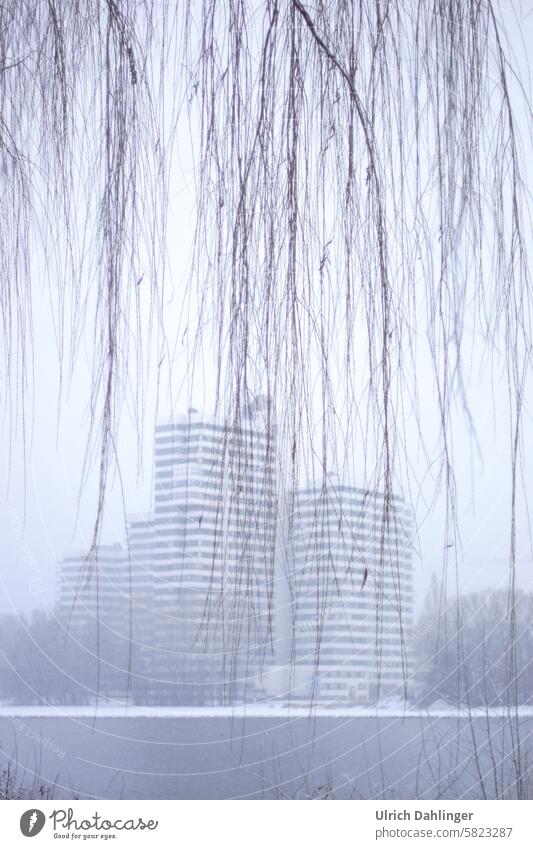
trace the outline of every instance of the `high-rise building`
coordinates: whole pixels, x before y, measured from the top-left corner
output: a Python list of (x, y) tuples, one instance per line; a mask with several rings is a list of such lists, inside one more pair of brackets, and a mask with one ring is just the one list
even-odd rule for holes
[(127, 547), (98, 545), (90, 573), (83, 553), (66, 557), (60, 566), (60, 613), (77, 647), (84, 650), (83, 664), (98, 662), (98, 684), (109, 693), (127, 689), (137, 700), (188, 705), (228, 704), (268, 696), (307, 703), (365, 703), (391, 694), (405, 695), (413, 614), (412, 565), (412, 513), (400, 497), (373, 492), (330, 478), (280, 495), (276, 478), (276, 431), (270, 402), (262, 396), (248, 404), (233, 424), (204, 417), (193, 409), (171, 421), (156, 424), (154, 506), (151, 515), (128, 518)]
[(204, 418), (192, 408), (188, 414), (155, 426), (155, 495), (152, 558), (154, 589), (156, 648), (153, 666), (159, 680), (153, 690), (158, 699), (191, 704), (222, 704), (254, 697), (261, 668), (271, 653), (271, 632), (276, 506), (274, 463), (275, 430), (270, 402), (263, 396), (247, 404), (238, 420), (230, 424)]
[(130, 685), (130, 673), (135, 671), (138, 642), (143, 639), (149, 626), (148, 612), (152, 583), (152, 575), (138, 564), (119, 543), (109, 545), (98, 545), (93, 552), (74, 552), (67, 555), (59, 565), (59, 578), (57, 614), (64, 627), (73, 652), (77, 655), (80, 680), (91, 691), (98, 684), (104, 692), (116, 694), (127, 692)]
[(151, 514), (128, 515), (127, 528), (127, 545), (129, 553), (129, 562), (130, 574), (135, 577), (132, 597), (131, 624), (132, 637), (131, 648), (131, 689), (136, 701), (145, 702), (149, 696), (153, 685), (152, 674), (152, 659), (154, 644), (153, 558), (154, 533), (153, 520)]
[(292, 617), (292, 657), (290, 683), (286, 695), (290, 699), (334, 704), (340, 702), (367, 702), (392, 694), (403, 695), (407, 674), (407, 647), (411, 644), (413, 605), (412, 576), (412, 515), (405, 503), (395, 495), (385, 499), (383, 495), (333, 481), (313, 483), (294, 493), (290, 524), (289, 588)]

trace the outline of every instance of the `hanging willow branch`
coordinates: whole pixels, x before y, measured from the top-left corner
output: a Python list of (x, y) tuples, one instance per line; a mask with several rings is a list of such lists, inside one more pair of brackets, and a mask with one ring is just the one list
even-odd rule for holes
[[(382, 540), (391, 524), (394, 488), (416, 501), (423, 476), (432, 468), (436, 487), (445, 497), (442, 592), (444, 602), (451, 554), (457, 574), (459, 545), (453, 430), (459, 408), (475, 439), (477, 422), (468, 400), (469, 364), (473, 359), (495, 375), (508, 375), (510, 431), (510, 647), (514, 645), (517, 472), (523, 462), (520, 436), (526, 376), (531, 363), (531, 289), (525, 235), (529, 220), (517, 126), (530, 112), (499, 7), (490, 2), (304, 2), (300, 0), (218, 3), (206, 0), (186, 7), (196, 26), (187, 43), (197, 49), (190, 90), (190, 116), (199, 138), (196, 248), (191, 281), (200, 327), (213, 326), (219, 401), (237, 417), (249, 392), (259, 388), (275, 399), (283, 466), (291, 488), (307, 477), (322, 479), (325, 493), (334, 475), (384, 493)], [(317, 576), (317, 607), (332, 573), (324, 566)], [(415, 437), (424, 455), (423, 470), (416, 469), (410, 445)], [(438, 421), (437, 448), (429, 424)], [(380, 588), (383, 578), (379, 571), (369, 577)]]
[[(524, 191), (515, 127), (515, 108), (525, 106), (519, 88), (509, 84), (513, 57), (492, 3), (311, 3), (287, 2), (200, 4), (198, 58), (191, 86), (191, 101), (199, 107), (201, 155), (198, 161), (198, 237), (194, 274), (205, 310), (199, 325), (215, 316), (220, 385), (236, 393), (256, 380), (280, 396), (280, 409), (310, 404), (311, 384), (323, 381), (322, 420), (348, 410), (362, 412), (367, 397), (371, 403), (370, 421), (382, 470), (374, 476), (386, 487), (392, 480), (399, 417), (417, 406), (404, 392), (417, 389), (415, 354), (420, 349), (432, 357), (447, 476), (453, 478), (447, 424), (454, 399), (463, 397), (463, 329), (476, 322), (486, 353), (492, 358), (498, 339), (508, 340), (500, 362), (509, 364), (516, 399), (523, 365), (529, 361), (529, 283), (523, 219)], [(292, 435), (298, 443), (303, 437), (299, 422)], [(354, 374), (361, 381), (354, 392)]]
[(51, 306), (61, 377), (61, 396), (68, 385), (82, 341), (93, 341), (92, 385), (87, 385), (87, 400), (92, 414), (92, 440), (87, 449), (86, 468), (95, 462), (100, 468), (100, 488), (94, 535), (98, 539), (115, 434), (124, 402), (130, 403), (142, 419), (149, 340), (142, 337), (140, 305), (143, 297), (153, 309), (146, 326), (153, 324), (162, 280), (168, 169), (161, 139), (163, 107), (160, 85), (161, 63), (161, 21), (153, 21), (151, 5), (126, 2), (69, 2), (4, 2), (0, 10), (0, 149), (2, 180), (0, 238), (1, 249), (0, 309), (2, 317), (2, 396), (5, 433), (11, 442), (18, 427), (28, 436), (27, 403), (31, 398), (34, 308), (41, 309), (43, 294)]
[[(216, 364), (217, 403), (229, 421), (239, 420), (251, 393), (261, 392), (275, 400), (280, 463), (289, 490), (307, 477), (319, 477), (326, 492), (334, 474), (383, 494), (382, 539), (393, 521), (393, 490), (416, 502), (421, 475), (431, 469), (446, 501), (442, 594), (447, 591), (449, 554), (459, 549), (452, 427), (458, 406), (471, 428), (477, 423), (468, 402), (468, 365), (474, 353), (487, 370), (508, 376), (510, 428), (510, 647), (515, 643), (516, 506), (523, 455), (521, 436), (527, 376), (531, 360), (531, 288), (525, 235), (530, 224), (520, 144), (520, 115), (531, 114), (499, 7), (488, 0), (330, 2), (295, 0), (201, 0), (172, 5), (124, 0), (77, 2), (5, 2), (0, 11), (0, 145), (2, 184), (0, 225), (3, 409), (12, 430), (26, 415), (27, 386), (31, 387), (33, 305), (43, 277), (52, 295), (59, 359), (68, 377), (83, 337), (93, 339), (94, 362), (88, 394), (98, 454), (100, 485), (93, 548), (98, 540), (120, 411), (130, 393), (141, 415), (149, 361), (143, 335), (140, 303), (144, 288), (150, 287), (150, 339), (160, 304), (170, 155), (179, 97), (187, 104), (194, 152), (197, 222), (188, 298), (197, 333), (189, 333), (191, 381), (209, 349)], [(384, 601), (380, 570), (363, 578)], [(413, 470), (412, 439), (420, 443), (424, 470)], [(317, 574), (317, 597), (324, 597), (331, 571)], [(425, 420), (438, 421), (437, 448)], [(95, 441), (90, 442), (85, 466), (94, 458)]]

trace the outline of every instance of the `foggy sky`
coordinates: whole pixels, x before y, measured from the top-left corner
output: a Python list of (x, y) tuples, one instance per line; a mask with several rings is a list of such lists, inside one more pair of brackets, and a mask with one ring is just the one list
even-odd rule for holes
[[(89, 423), (90, 350), (92, 326), (86, 326), (87, 348), (80, 350), (68, 389), (59, 403), (59, 357), (45, 280), (35, 286), (34, 384), (35, 392), (29, 445), (24, 446), (20, 426), (13, 444), (5, 425), (0, 446), (2, 490), (0, 548), (0, 610), (7, 612), (54, 604), (57, 561), (71, 548), (89, 548), (96, 511), (97, 465), (94, 461), (79, 494)], [(139, 429), (131, 408), (124, 407), (118, 442), (122, 482), (126, 497), (123, 505), (119, 477), (112, 475), (102, 537), (103, 542), (124, 541), (124, 513), (149, 512), (152, 503), (153, 437), (157, 402), (160, 415), (184, 411), (191, 403), (210, 416), (214, 402), (214, 383), (210, 349), (207, 342), (205, 366), (191, 375), (187, 347), (181, 342), (186, 328), (194, 323), (183, 307), (194, 220), (194, 199), (188, 136), (184, 128), (179, 160), (174, 161), (169, 222), (169, 274), (163, 299), (165, 323), (169, 344), (158, 379), (158, 356), (153, 355), (147, 388), (144, 422)], [(489, 586), (506, 586), (508, 578), (510, 499), (509, 422), (507, 410), (507, 388), (503, 374), (491, 375), (476, 358), (476, 338), (471, 335), (472, 365), (465, 391), (473, 414), (478, 446), (464, 423), (463, 411), (457, 410), (454, 442), (462, 550), (458, 554), (461, 590), (468, 593)], [(414, 583), (419, 607), (433, 575), (442, 573), (444, 504), (442, 495), (433, 507), (418, 500), (416, 515), (420, 536), (413, 559)], [(519, 586), (533, 590), (532, 563), (524, 502), (519, 509), (518, 550)], [(407, 427), (408, 453), (421, 481), (426, 470), (418, 452), (416, 428)], [(533, 428), (526, 410), (524, 455), (531, 456)], [(428, 503), (436, 485), (429, 474), (422, 487), (422, 495)], [(532, 35), (531, 10), (526, 11), (521, 35)], [(532, 465), (525, 469), (525, 489), (533, 490)], [(422, 400), (433, 391), (429, 381), (418, 389)], [(428, 435), (436, 430), (436, 418), (425, 419)], [(141, 433), (142, 457), (138, 452), (138, 429)], [(450, 569), (455, 570), (454, 550), (451, 554)], [(169, 382), (173, 392), (172, 405), (169, 400)]]

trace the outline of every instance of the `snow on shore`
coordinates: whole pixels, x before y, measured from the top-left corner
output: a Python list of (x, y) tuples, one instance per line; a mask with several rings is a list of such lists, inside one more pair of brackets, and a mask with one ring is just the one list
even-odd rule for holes
[(232, 707), (219, 706), (215, 707), (151, 706), (101, 703), (96, 706), (34, 706), (0, 705), (0, 719), (29, 718), (70, 718), (133, 719), (224, 718), (323, 718), (400, 718), (404, 719), (435, 718), (473, 718), (518, 716), (522, 718), (533, 718), (533, 704), (509, 708), (505, 707), (458, 709), (452, 706), (424, 709), (407, 707), (402, 703), (379, 706), (345, 706), (332, 708), (320, 706), (285, 706), (278, 703), (263, 703)]

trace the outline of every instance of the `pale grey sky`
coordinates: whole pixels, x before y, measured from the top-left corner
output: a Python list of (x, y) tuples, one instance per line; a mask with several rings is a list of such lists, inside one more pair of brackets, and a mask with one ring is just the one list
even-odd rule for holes
[[(24, 450), (20, 429), (14, 444), (10, 444), (7, 429), (2, 436), (0, 456), (2, 484), (0, 538), (0, 610), (27, 610), (39, 604), (52, 605), (54, 598), (56, 563), (70, 547), (83, 548), (89, 546), (96, 507), (97, 467), (94, 460), (78, 501), (89, 419), (88, 404), (91, 328), (87, 327), (87, 344), (81, 348), (68, 392), (63, 396), (58, 420), (59, 365), (48, 298), (44, 282), (42, 292), (35, 292), (35, 392), (31, 443)], [(458, 555), (462, 589), (467, 592), (506, 582), (508, 572), (510, 488), (509, 429), (506, 382), (500, 374), (494, 380), (476, 359), (476, 339), (470, 338), (474, 360), (466, 389), (479, 441), (479, 453), (459, 410), (453, 432), (455, 446), (460, 525), (463, 549)], [(189, 134), (182, 126), (171, 182), (171, 205), (168, 230), (168, 278), (162, 304), (171, 357), (171, 378), (168, 354), (161, 364), (159, 406), (162, 415), (169, 412), (168, 385), (172, 385), (174, 409), (181, 411), (191, 403), (210, 414), (215, 396), (211, 350), (206, 341), (206, 363), (191, 375), (183, 332), (194, 324), (194, 311), (187, 316), (183, 309), (194, 218), (194, 198)], [(157, 396), (157, 358), (154, 354), (148, 377), (142, 446), (142, 466), (139, 473), (137, 431), (131, 411), (124, 410), (118, 441), (122, 486), (126, 494), (125, 507), (127, 513), (145, 512), (150, 509), (153, 429)], [(433, 573), (442, 572), (444, 503), (441, 496), (430, 511), (420, 499), (416, 508), (421, 540), (413, 562), (420, 602)], [(102, 538), (105, 543), (123, 539), (124, 512), (119, 478), (112, 476)], [(435, 486), (418, 450), (418, 436), (413, 423), (408, 423), (405, 434), (414, 480), (424, 480), (421, 491), (428, 502)], [(520, 585), (531, 588), (533, 572), (525, 506), (519, 508), (518, 567)], [(438, 456), (432, 438), (436, 428), (435, 403), (429, 378), (424, 379), (422, 363), (419, 392), (425, 433), (434, 461)], [(533, 436), (526, 396), (525, 452), (530, 458)], [(531, 30), (531, 11), (526, 3), (521, 35), (516, 31), (516, 43)], [(525, 468), (525, 489), (533, 489), (530, 469)], [(527, 71), (523, 51), (518, 60)], [(454, 563), (451, 551), (450, 569), (453, 574)], [(531, 141), (526, 133), (524, 146)], [(514, 14), (509, 4), (510, 20)]]

